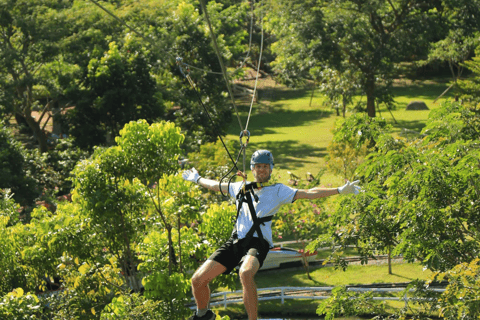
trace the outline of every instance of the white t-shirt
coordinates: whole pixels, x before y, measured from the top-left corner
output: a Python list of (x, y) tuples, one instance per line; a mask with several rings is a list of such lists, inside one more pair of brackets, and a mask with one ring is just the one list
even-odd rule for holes
[[(252, 201), (258, 218), (273, 216), (279, 209), (284, 204), (292, 203), (295, 195), (298, 190), (280, 183), (253, 190), (258, 197), (259, 201), (257, 203), (252, 196)], [(247, 203), (243, 202), (236, 224), (238, 239), (243, 239), (254, 224)], [(264, 238), (269, 242), (270, 246), (273, 246), (272, 236), (271, 221), (268, 221), (260, 225), (261, 230)], [(236, 197), (236, 196), (243, 185), (243, 181), (230, 184), (229, 193), (231, 196)], [(253, 236), (258, 237), (257, 232), (255, 232)], [(238, 199), (237, 202), (237, 209), (238, 207)]]

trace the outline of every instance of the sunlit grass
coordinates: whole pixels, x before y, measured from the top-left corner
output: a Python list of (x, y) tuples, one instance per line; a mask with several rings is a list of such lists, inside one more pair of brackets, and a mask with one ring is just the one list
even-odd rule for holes
[[(248, 170), (248, 163), (252, 153), (257, 149), (268, 149), (273, 152), (276, 164), (274, 172), (280, 182), (286, 183), (289, 179), (288, 170), (303, 179), (308, 171), (314, 174), (326, 166), (327, 149), (333, 137), (332, 130), (337, 120), (341, 119), (334, 110), (323, 105), (324, 97), (317, 89), (312, 98), (312, 91), (310, 87), (299, 89), (287, 88), (268, 79), (261, 80), (258, 86), (259, 101), (254, 104), (248, 128), (251, 134), (250, 142), (247, 148), (247, 174)], [(410, 101), (421, 100), (425, 102), (430, 110), (437, 108), (444, 100), (452, 96), (448, 94), (434, 103), (435, 99), (448, 87), (448, 79), (440, 79), (436, 81), (416, 81), (404, 80), (395, 82), (393, 89), (394, 98), (397, 106), (391, 113), (383, 106), (377, 112), (377, 116), (384, 117), (393, 127), (392, 134), (397, 135), (405, 128), (419, 132), (424, 127), (430, 111), (406, 111), (405, 108)], [(235, 114), (227, 132), (227, 138), (238, 142), (240, 131), (237, 117)], [(321, 185), (326, 186), (338, 186), (344, 180), (327, 171), (322, 178)], [(238, 103), (239, 116), (244, 127), (246, 124), (250, 101), (245, 100)], [(348, 117), (352, 112), (346, 112)], [(253, 85), (253, 81), (246, 85)]]
[[(427, 270), (424, 271), (422, 265), (416, 263), (414, 264), (401, 263), (392, 265), (393, 275), (388, 275), (388, 267), (386, 264), (378, 265), (369, 264), (365, 265), (351, 265), (344, 271), (330, 267), (319, 268), (311, 270), (310, 274), (313, 280), (309, 280), (304, 270), (298, 268), (294, 270), (291, 269), (259, 272), (256, 277), (257, 288), (284, 287), (311, 287), (315, 286), (332, 287), (347, 285), (388, 283), (402, 283), (409, 282), (415, 279), (425, 280), (431, 275), (431, 271)], [(259, 302), (259, 310), (262, 315), (277, 315), (282, 314), (285, 318), (289, 315), (295, 315), (314, 316), (317, 308), (321, 301), (317, 300), (288, 300), (282, 305), (280, 300), (274, 300), (272, 301), (263, 301)], [(243, 319), (245, 312), (243, 304), (234, 304), (228, 306), (227, 310), (220, 308), (216, 309), (218, 313), (233, 315), (237, 319)], [(387, 304), (391, 310), (402, 308), (405, 304), (401, 302), (390, 301)], [(347, 319), (360, 319), (356, 317), (351, 317)], [(238, 288), (242, 287), (237, 283)]]

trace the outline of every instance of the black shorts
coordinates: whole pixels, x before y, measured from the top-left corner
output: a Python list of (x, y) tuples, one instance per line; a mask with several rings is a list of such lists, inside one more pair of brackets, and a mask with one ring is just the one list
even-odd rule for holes
[(228, 274), (234, 269), (242, 263), (245, 256), (250, 255), (257, 257), (260, 263), (260, 267), (261, 267), (269, 251), (270, 247), (269, 243), (264, 239), (253, 237), (249, 242), (243, 239), (236, 241), (232, 238), (228, 240), (207, 259), (218, 262), (228, 269), (222, 274)]

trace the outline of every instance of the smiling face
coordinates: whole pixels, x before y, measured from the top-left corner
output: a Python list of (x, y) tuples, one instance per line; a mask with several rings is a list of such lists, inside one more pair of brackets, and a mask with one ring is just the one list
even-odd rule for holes
[(270, 178), (272, 171), (270, 164), (256, 163), (258, 164), (255, 164), (252, 170), (256, 182), (264, 183), (267, 182)]

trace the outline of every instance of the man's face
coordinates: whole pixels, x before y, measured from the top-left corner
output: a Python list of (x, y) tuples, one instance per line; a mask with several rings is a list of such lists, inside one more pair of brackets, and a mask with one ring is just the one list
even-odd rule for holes
[(270, 164), (265, 164), (261, 163), (259, 164), (255, 164), (253, 169), (252, 171), (255, 178), (255, 181), (258, 182), (262, 183), (267, 182), (270, 178), (272, 171), (270, 167)]

